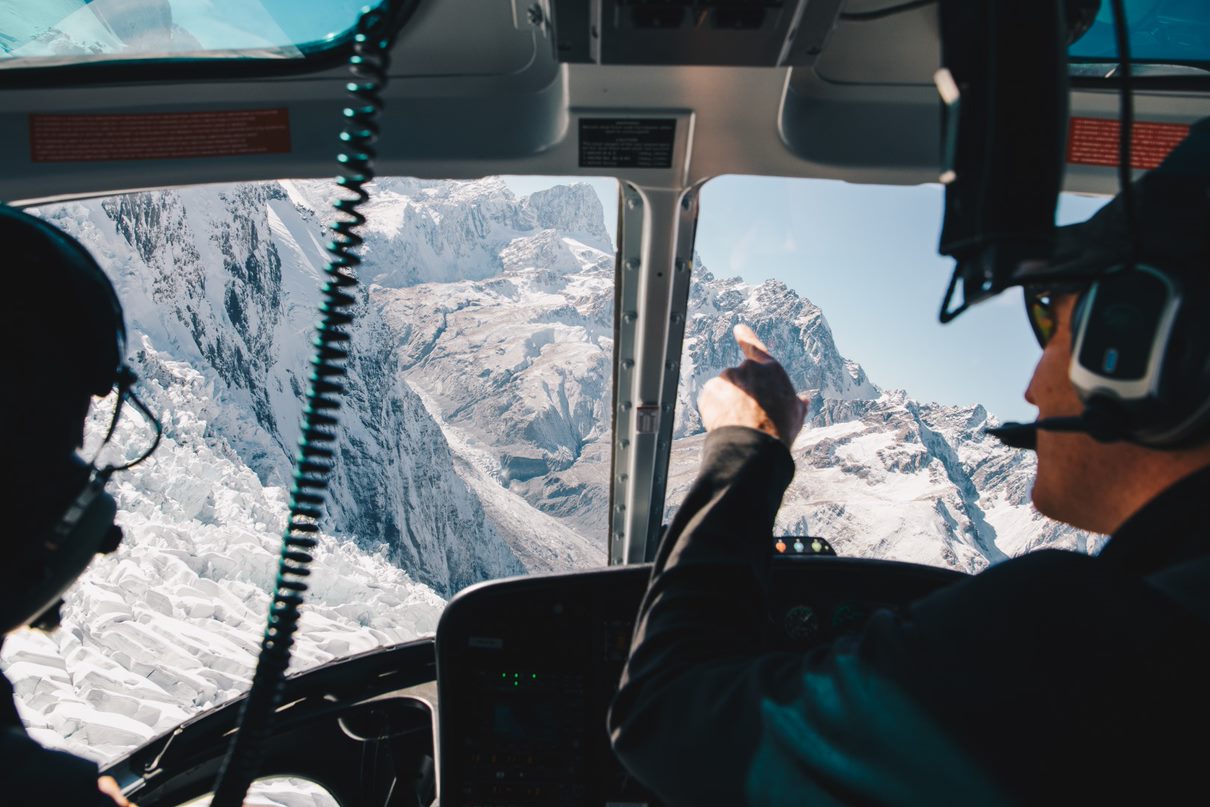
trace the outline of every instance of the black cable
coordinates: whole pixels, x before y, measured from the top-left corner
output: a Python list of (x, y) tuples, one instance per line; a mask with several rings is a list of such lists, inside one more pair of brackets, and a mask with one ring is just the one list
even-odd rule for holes
[(137, 458), (126, 463), (126, 465), (112, 466), (104, 469), (110, 473), (117, 471), (127, 471), (150, 457), (160, 445), (160, 441), (163, 437), (163, 424), (160, 420), (134, 391), (127, 389), (123, 396), (130, 399), (132, 407), (138, 409), (140, 414), (150, 423), (155, 432), (155, 439), (151, 439), (151, 445), (141, 454)]
[[(272, 730), (272, 721), (281, 698), (310, 569), (329, 482), (334, 467), (337, 418), (349, 356), (349, 326), (354, 319), (348, 310), (357, 301), (350, 291), (358, 283), (353, 271), (362, 261), (353, 251), (364, 241), (356, 231), (367, 219), (358, 209), (369, 198), (364, 186), (373, 180), (383, 89), (387, 83), (392, 36), (405, 21), (405, 0), (385, 0), (377, 8), (367, 9), (358, 20), (349, 66), (356, 79), (346, 86), (353, 102), (345, 108), (338, 184), (354, 196), (333, 203), (338, 215), (327, 248), (329, 255), (313, 358), (292, 485), (287, 526), (284, 532), (274, 595), (252, 685), (241, 708), (238, 727), (221, 766), (211, 807), (239, 807), (261, 766)], [(417, 3), (406, 3), (406, 14), (410, 14)]]
[(837, 17), (843, 21), (869, 21), (881, 19), (937, 3), (940, 0), (910, 0), (903, 3), (865, 12), (843, 12)]
[(157, 449), (162, 439), (163, 433), (162, 423), (142, 400), (134, 393), (133, 388), (138, 379), (136, 374), (125, 364), (119, 368), (115, 384), (116, 400), (108, 428), (89, 465), (95, 467), (98, 459), (115, 434), (125, 404), (128, 400), (152, 426), (155, 433), (152, 443), (142, 454), (132, 461), (119, 465), (109, 464), (98, 472), (106, 474), (106, 479), (115, 472), (128, 470), (148, 459)]
[(1111, 0), (1114, 18), (1114, 26), (1120, 72), (1119, 97), (1119, 162), (1118, 171), (1120, 190), (1131, 246), (1130, 264), (1134, 265), (1141, 253), (1141, 237), (1134, 194), (1132, 166), (1133, 104), (1132, 67), (1128, 25), (1123, 0)]
[(131, 369), (123, 363), (117, 370), (117, 378), (114, 385), (117, 395), (116, 401), (108, 429), (101, 442), (97, 455), (111, 440), (115, 433), (127, 395), (137, 381), (137, 377)]

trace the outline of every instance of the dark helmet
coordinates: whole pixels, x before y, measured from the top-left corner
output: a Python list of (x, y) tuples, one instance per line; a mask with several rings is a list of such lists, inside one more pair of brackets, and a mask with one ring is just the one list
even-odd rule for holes
[(25, 423), (6, 420), (6, 438), (60, 456), (79, 446), (90, 396), (105, 395), (113, 388), (123, 364), (126, 335), (121, 306), (111, 282), (81, 243), (40, 218), (0, 205), (0, 243), (4, 243), (6, 273), (11, 298), (3, 326), (10, 390), (4, 409), (15, 406), (14, 414)]
[(113, 525), (114, 501), (102, 492), (108, 473), (100, 475), (77, 456), (92, 395), (106, 396), (124, 377), (125, 328), (120, 304), (112, 284), (86, 249), (76, 240), (35, 216), (0, 205), (0, 241), (4, 246), (10, 312), (3, 318), (4, 371), (7, 375), (0, 420), (11, 473), (5, 487), (9, 522), (0, 543), (0, 632), (24, 624), (54, 602), (97, 552), (110, 550), (120, 535)]

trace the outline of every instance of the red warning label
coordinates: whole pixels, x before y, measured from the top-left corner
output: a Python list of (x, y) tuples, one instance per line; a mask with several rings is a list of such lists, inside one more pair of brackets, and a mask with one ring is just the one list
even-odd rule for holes
[[(1119, 159), (1119, 124), (1116, 119), (1071, 118), (1068, 141), (1067, 163), (1100, 166), (1117, 166)], [(1132, 168), (1146, 170), (1157, 167), (1163, 160), (1189, 133), (1190, 126), (1185, 124), (1137, 122), (1132, 125), (1131, 156)]]
[(57, 115), (34, 114), (29, 116), (30, 151), (32, 162), (69, 162), (198, 158), (287, 153), (291, 150), (288, 109), (283, 108), (265, 109), (143, 114)]

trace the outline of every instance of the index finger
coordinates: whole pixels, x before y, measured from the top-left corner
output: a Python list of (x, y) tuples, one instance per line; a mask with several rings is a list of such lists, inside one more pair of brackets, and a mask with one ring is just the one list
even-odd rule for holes
[(776, 361), (765, 345), (748, 325), (739, 322), (733, 329), (734, 336), (745, 358), (761, 363), (771, 363)]

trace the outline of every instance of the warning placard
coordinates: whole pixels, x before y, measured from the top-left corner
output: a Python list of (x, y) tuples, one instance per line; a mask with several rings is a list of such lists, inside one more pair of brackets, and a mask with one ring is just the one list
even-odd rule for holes
[(291, 149), (288, 109), (283, 108), (140, 114), (92, 114), (60, 115), (30, 114), (29, 122), (31, 160), (37, 163), (197, 158), (288, 153)]
[(676, 119), (622, 118), (581, 118), (579, 122), (579, 166), (583, 168), (671, 168), (676, 132)]
[[(1119, 162), (1119, 124), (1117, 120), (1075, 117), (1071, 119), (1068, 139), (1067, 162), (1074, 164), (1105, 166), (1117, 166)], [(1131, 158), (1132, 168), (1146, 170), (1157, 167), (1163, 160), (1189, 133), (1190, 125), (1169, 123), (1135, 122), (1132, 127)]]

